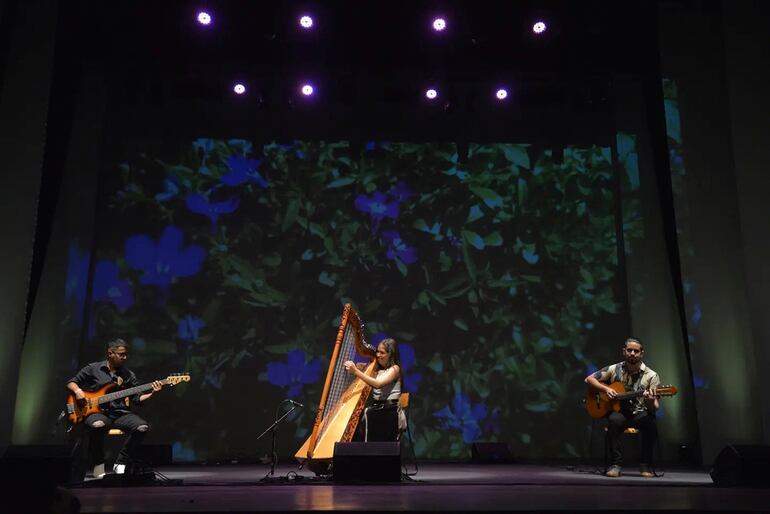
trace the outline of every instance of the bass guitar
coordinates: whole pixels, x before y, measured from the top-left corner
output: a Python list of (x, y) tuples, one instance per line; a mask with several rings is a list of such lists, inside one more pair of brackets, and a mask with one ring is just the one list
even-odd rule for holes
[[(74, 393), (70, 393), (67, 399), (66, 408), (66, 413), (71, 424), (77, 424), (81, 422), (88, 416), (102, 411), (101, 405), (110, 402), (138, 394), (142, 394), (152, 390), (152, 382), (113, 392), (107, 392), (116, 387), (116, 384), (109, 384), (94, 392), (84, 392), (85, 399), (80, 401), (75, 397)], [(173, 386), (182, 382), (186, 382), (190, 381), (190, 374), (173, 374), (159, 381), (164, 385)]]
[[(616, 398), (610, 398), (604, 391), (598, 391), (589, 385), (584, 403), (588, 413), (593, 419), (603, 418), (612, 411), (619, 412), (621, 407), (621, 401), (633, 399), (643, 396), (645, 391), (637, 391), (625, 392), (625, 386), (620, 382), (613, 382), (607, 386), (614, 390), (618, 393)], [(656, 395), (661, 397), (674, 396), (677, 392), (677, 387), (670, 385), (659, 386), (656, 390)]]

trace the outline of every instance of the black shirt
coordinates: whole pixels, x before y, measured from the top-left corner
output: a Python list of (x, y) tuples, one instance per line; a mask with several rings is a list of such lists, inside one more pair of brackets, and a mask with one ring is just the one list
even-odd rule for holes
[[(107, 385), (116, 385), (108, 392), (113, 392), (139, 385), (136, 375), (131, 371), (124, 367), (119, 368), (113, 374), (108, 365), (108, 360), (88, 364), (66, 383), (74, 382), (83, 390), (89, 392), (93, 392), (98, 390)], [(125, 403), (125, 397), (103, 405), (102, 409), (107, 414), (125, 414), (130, 412)], [(132, 404), (139, 404), (139, 393), (130, 397)]]

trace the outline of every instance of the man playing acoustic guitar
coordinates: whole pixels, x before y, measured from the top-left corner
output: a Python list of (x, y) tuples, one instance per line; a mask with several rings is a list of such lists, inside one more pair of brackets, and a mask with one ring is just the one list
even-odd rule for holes
[(609, 477), (617, 477), (621, 475), (622, 453), (620, 443), (623, 432), (629, 426), (639, 429), (642, 437), (642, 446), (640, 462), (641, 475), (645, 477), (654, 477), (651, 468), (654, 444), (657, 438), (656, 411), (659, 407), (659, 400), (655, 389), (661, 384), (657, 373), (643, 363), (644, 347), (638, 339), (628, 338), (625, 342), (622, 349), (624, 361), (606, 367), (586, 377), (585, 382), (598, 391), (605, 393), (611, 399), (617, 398), (619, 392), (607, 385), (618, 381), (623, 385), (626, 392), (643, 391), (642, 395), (630, 400), (621, 400), (620, 411), (611, 411), (608, 416), (608, 434), (611, 465), (605, 474)]
[[(114, 466), (113, 471), (120, 474), (126, 472), (126, 465), (131, 463), (136, 450), (150, 428), (148, 422), (130, 411), (125, 398), (106, 403), (100, 408), (101, 412), (92, 413), (85, 418), (84, 423), (86, 428), (83, 438), (88, 438), (88, 466), (93, 468), (94, 477), (99, 478), (105, 474), (104, 463), (104, 437), (107, 430), (112, 427), (117, 428), (128, 434)], [(124, 340), (119, 338), (107, 343), (107, 360), (87, 364), (67, 383), (67, 387), (75, 397), (77, 402), (84, 404), (87, 400), (84, 391), (93, 392), (109, 385), (116, 386), (112, 391), (137, 386), (138, 382), (135, 374), (124, 366), (128, 356), (128, 345)], [(154, 393), (160, 390), (163, 384), (156, 380), (152, 385), (152, 390), (144, 394), (137, 394), (130, 398), (130, 404), (138, 405), (150, 398)]]

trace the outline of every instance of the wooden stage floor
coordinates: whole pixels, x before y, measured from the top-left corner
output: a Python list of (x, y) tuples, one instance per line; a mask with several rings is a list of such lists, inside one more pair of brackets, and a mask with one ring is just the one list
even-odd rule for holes
[(359, 512), (372, 511), (439, 511), (462, 512), (495, 511), (681, 511), (685, 510), (770, 512), (770, 489), (716, 488), (705, 470), (667, 470), (662, 477), (643, 479), (635, 468), (627, 468), (623, 477), (612, 479), (599, 475), (596, 469), (526, 464), (482, 465), (463, 463), (424, 463), (412, 480), (386, 484), (340, 484), (314, 478), (313, 473), (284, 465), (276, 470), (276, 477), (297, 476), (293, 479), (269, 483), (260, 483), (267, 470), (264, 466), (240, 465), (196, 466), (176, 466), (157, 469), (167, 477), (182, 483), (174, 485), (127, 486), (107, 487), (94, 481), (69, 490), (80, 500), (82, 512), (126, 512), (136, 513), (159, 512), (268, 512), (323, 511)]

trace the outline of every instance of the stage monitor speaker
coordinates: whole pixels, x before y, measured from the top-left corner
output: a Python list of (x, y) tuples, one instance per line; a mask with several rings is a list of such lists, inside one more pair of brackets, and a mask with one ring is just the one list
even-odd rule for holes
[(510, 450), (506, 443), (496, 442), (477, 442), (472, 444), (471, 451), (472, 462), (488, 464), (493, 463), (499, 464), (512, 463), (514, 460)]
[(334, 480), (344, 482), (400, 482), (401, 475), (400, 442), (336, 442), (334, 450), (332, 471)]
[(723, 487), (770, 487), (770, 446), (760, 445), (732, 445), (728, 444), (721, 451), (716, 458), (710, 473), (712, 479), (715, 485)]
[(3, 484), (12, 484), (20, 480), (27, 482), (31, 481), (40, 484), (63, 484), (71, 481), (73, 459), (71, 449), (64, 445), (11, 445), (4, 450), (0, 459), (0, 479)]

